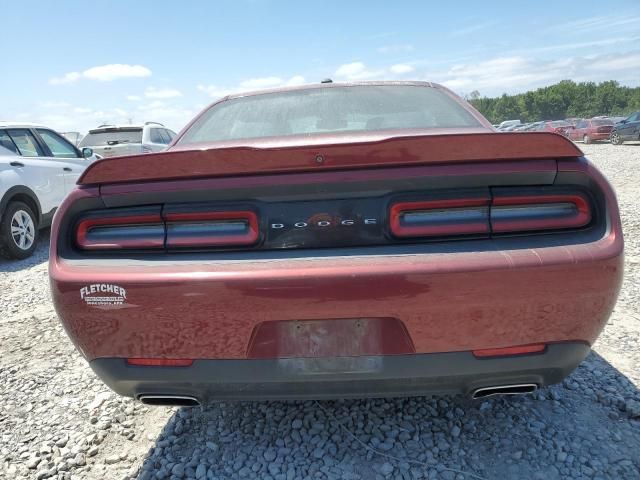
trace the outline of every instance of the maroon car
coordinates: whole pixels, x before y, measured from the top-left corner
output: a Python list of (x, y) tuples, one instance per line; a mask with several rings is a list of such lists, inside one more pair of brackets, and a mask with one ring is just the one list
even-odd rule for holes
[(569, 129), (567, 132), (567, 136), (574, 141), (581, 141), (586, 144), (596, 141), (608, 140), (614, 125), (613, 121), (609, 119), (584, 119), (577, 122), (574, 129)]
[(586, 357), (614, 307), (622, 277), (623, 241), (616, 198), (608, 182), (566, 137), (549, 133), (497, 133), (477, 111), (443, 87), (429, 83), (379, 82), (348, 84), (323, 84), (227, 96), (204, 110), (181, 132), (167, 152), (102, 160), (91, 165), (56, 214), (51, 236), (50, 276), (54, 304), (67, 332), (96, 373), (115, 391), (147, 403), (191, 405), (213, 399), (321, 398), (461, 393), (477, 398), (495, 394), (522, 394), (562, 380)]

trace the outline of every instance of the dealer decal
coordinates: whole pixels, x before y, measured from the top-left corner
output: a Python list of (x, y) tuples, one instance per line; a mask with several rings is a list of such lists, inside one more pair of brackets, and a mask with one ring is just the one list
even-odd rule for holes
[(110, 284), (92, 284), (81, 288), (80, 293), (81, 299), (84, 300), (87, 305), (95, 306), (108, 305), (122, 305), (126, 300), (126, 290), (121, 286)]

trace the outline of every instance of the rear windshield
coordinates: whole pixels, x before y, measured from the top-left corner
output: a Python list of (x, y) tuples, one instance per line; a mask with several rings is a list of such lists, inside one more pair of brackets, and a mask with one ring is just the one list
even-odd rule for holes
[(263, 94), (232, 99), (213, 106), (192, 125), (177, 144), (184, 144), (274, 136), (307, 135), (325, 133), (371, 131), (387, 129), (403, 129), (445, 127), (481, 127), (480, 122), (455, 100), (437, 89), (423, 86), (379, 86), (366, 86), (321, 88)]
[(79, 147), (92, 146), (96, 146), (115, 145), (121, 143), (142, 143), (142, 128), (113, 128), (115, 129), (101, 130), (92, 130), (84, 137), (80, 143)]
[(592, 120), (592, 125), (597, 126), (607, 126), (615, 124), (613, 122), (613, 121), (605, 119), (601, 119), (603, 120)]

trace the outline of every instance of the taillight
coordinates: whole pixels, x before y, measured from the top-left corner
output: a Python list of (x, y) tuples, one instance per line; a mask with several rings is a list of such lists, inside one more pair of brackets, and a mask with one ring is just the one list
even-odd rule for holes
[(252, 211), (212, 211), (209, 212), (166, 213), (165, 217), (167, 224), (167, 230), (166, 247), (199, 247), (238, 246), (246, 246), (255, 244), (259, 238), (258, 216)]
[(508, 194), (494, 194), (490, 216), (492, 232), (499, 233), (579, 228), (585, 226), (591, 222), (591, 211), (589, 203), (586, 197), (578, 193), (538, 194), (516, 195)]
[(585, 194), (578, 192), (567, 192), (563, 190), (503, 188), (492, 189), (491, 195), (483, 196), (426, 200), (392, 203), (389, 209), (389, 228), (392, 235), (398, 238), (425, 238), (473, 235), (486, 236), (512, 233), (572, 229), (582, 228), (590, 224), (592, 217), (591, 203)]
[(134, 249), (139, 250), (190, 247), (246, 247), (257, 243), (260, 237), (258, 216), (254, 211), (234, 209), (222, 211), (204, 211), (200, 210), (188, 211), (173, 208), (161, 213), (161, 208), (158, 206), (129, 209), (120, 209), (97, 211), (82, 219), (77, 223), (75, 237), (77, 246), (84, 250), (105, 250)]
[(150, 249), (163, 248), (165, 235), (164, 225), (158, 208), (158, 213), (149, 213), (143, 212), (137, 213), (131, 212), (126, 214), (109, 216), (98, 216), (90, 217), (80, 220), (76, 228), (76, 242), (79, 247), (86, 250), (138, 249)]
[(403, 202), (392, 204), (389, 215), (391, 233), (395, 236), (401, 238), (485, 234), (489, 234), (489, 211), (490, 197), (484, 197), (449, 199), (437, 199), (421, 201)]

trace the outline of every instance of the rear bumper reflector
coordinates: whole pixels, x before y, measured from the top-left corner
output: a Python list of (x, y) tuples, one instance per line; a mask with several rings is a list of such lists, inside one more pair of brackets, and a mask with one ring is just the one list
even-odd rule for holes
[(544, 352), (546, 348), (546, 344), (529, 344), (531, 345), (514, 346), (510, 347), (473, 350), (473, 354), (475, 357), (482, 358), (523, 355)]
[(193, 363), (193, 359), (173, 359), (151, 358), (128, 358), (126, 361), (128, 365), (134, 366), (157, 367), (190, 367)]

